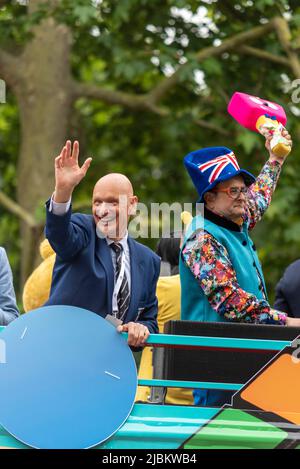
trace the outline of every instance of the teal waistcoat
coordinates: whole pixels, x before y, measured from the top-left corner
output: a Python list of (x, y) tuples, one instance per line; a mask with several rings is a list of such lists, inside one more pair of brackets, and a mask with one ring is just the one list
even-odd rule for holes
[[(225, 247), (236, 273), (238, 283), (243, 290), (253, 294), (259, 299), (266, 298), (266, 289), (262, 270), (254, 245), (249, 236), (246, 223), (244, 223), (241, 231), (235, 231), (222, 227), (211, 221), (203, 218), (198, 214), (192, 221), (187, 231), (182, 248), (183, 250), (188, 239), (192, 237), (201, 225), (206, 232), (211, 234), (219, 243)], [(210, 305), (201, 287), (189, 268), (182, 259), (181, 254), (179, 263), (181, 284), (181, 320), (204, 321), (214, 322), (221, 321), (226, 321), (225, 317), (219, 315)], [(264, 291), (264, 295), (261, 286), (262, 284)], [(200, 269), (206, 267), (202, 265)]]

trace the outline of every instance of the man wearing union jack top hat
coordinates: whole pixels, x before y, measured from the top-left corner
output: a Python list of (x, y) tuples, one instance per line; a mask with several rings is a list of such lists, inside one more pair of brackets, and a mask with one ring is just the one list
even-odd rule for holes
[[(181, 319), (197, 321), (229, 321), (262, 324), (276, 324), (300, 327), (300, 319), (289, 318), (283, 313), (271, 308), (268, 301), (263, 273), (254, 244), (249, 237), (249, 233), (261, 218), (269, 205), (279, 177), (284, 158), (275, 156), (270, 149), (270, 137), (266, 137), (266, 144), (269, 157), (257, 179), (246, 170), (240, 168), (233, 151), (225, 147), (210, 147), (192, 152), (185, 157), (184, 164), (199, 194), (199, 202), (204, 202), (204, 214), (194, 217), (187, 230), (181, 251), (180, 262), (180, 271), (182, 296), (181, 305)], [(195, 404), (207, 406), (221, 405), (229, 401), (232, 393), (224, 391), (202, 390), (194, 390)], [(284, 129), (281, 133), (292, 143), (289, 133)]]

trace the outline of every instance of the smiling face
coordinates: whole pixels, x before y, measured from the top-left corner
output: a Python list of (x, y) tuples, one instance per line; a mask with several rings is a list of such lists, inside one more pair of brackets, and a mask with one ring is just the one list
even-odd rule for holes
[(99, 237), (108, 237), (113, 240), (120, 240), (125, 236), (128, 224), (129, 217), (134, 214), (138, 200), (134, 195), (132, 185), (126, 176), (116, 173), (112, 173), (101, 178), (95, 185), (93, 193), (92, 212), (97, 231)]
[[(247, 200), (247, 195), (239, 191), (247, 187), (243, 179), (241, 176), (237, 176), (227, 181), (218, 184), (213, 191), (207, 192), (204, 196), (207, 208), (215, 213), (228, 219), (236, 223), (240, 223), (241, 219), (245, 212)], [(231, 188), (236, 188), (239, 192), (237, 198), (231, 198), (227, 191)]]

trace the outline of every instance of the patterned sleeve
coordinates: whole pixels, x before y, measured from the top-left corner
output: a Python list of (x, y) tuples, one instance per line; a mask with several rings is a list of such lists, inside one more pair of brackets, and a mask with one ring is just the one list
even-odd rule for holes
[(258, 299), (256, 296), (247, 292), (240, 287), (237, 281), (236, 274), (230, 261), (227, 250), (213, 237), (208, 233), (202, 230), (199, 230), (196, 237), (187, 242), (182, 252), (184, 260), (201, 287), (213, 309), (227, 320), (238, 322), (262, 324), (286, 324), (286, 314), (273, 309), (272, 310), (267, 301)]
[(249, 188), (249, 193), (247, 206), (246, 219), (248, 222), (248, 229), (252, 230), (257, 222), (261, 219), (264, 213), (267, 209), (271, 201), (272, 196), (277, 184), (281, 169), (281, 165), (276, 161), (267, 161), (264, 166), (261, 172), (254, 183)]

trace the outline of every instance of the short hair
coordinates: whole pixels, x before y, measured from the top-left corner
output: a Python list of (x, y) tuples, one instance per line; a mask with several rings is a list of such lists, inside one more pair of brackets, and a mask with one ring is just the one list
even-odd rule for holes
[(171, 232), (169, 237), (163, 237), (158, 241), (155, 252), (161, 257), (162, 262), (168, 262), (171, 267), (171, 273), (173, 274), (178, 273), (179, 258), (180, 250), (181, 233), (177, 232)]

